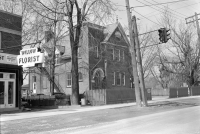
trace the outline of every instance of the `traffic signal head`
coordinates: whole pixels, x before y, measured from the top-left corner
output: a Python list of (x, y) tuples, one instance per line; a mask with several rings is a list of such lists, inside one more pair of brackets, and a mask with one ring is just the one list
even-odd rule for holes
[(159, 39), (161, 43), (166, 43), (170, 38), (170, 32), (169, 28), (168, 30), (165, 28), (161, 28), (158, 30), (159, 34)]
[(159, 39), (162, 44), (164, 41), (164, 28), (160, 28), (158, 31), (159, 35)]
[(171, 38), (170, 35), (170, 29), (167, 30), (166, 28), (164, 31), (164, 43), (165, 43)]

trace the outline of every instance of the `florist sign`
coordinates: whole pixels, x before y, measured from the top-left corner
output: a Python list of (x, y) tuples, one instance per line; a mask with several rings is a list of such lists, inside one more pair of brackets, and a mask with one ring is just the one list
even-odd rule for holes
[(37, 48), (31, 48), (29, 49), (23, 49), (20, 51), (20, 55), (17, 56), (17, 61), (19, 66), (22, 65), (24, 67), (34, 67), (36, 63), (43, 63), (44, 59), (44, 54), (40, 52), (39, 53)]

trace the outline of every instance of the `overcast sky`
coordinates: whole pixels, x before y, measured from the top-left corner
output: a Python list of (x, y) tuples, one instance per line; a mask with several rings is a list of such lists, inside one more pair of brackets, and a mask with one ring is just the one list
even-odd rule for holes
[[(131, 7), (135, 7), (133, 11), (132, 9), (132, 15), (136, 15), (136, 17), (140, 20), (136, 21), (146, 29), (146, 27), (150, 29), (151, 27), (157, 28), (162, 27), (157, 24), (160, 18), (160, 15), (163, 13), (165, 6), (168, 6), (173, 16), (174, 17), (179, 20), (185, 22), (185, 18), (190, 17), (188, 16), (193, 16), (195, 13), (196, 12), (200, 14), (200, 5), (200, 0), (129, 0), (130, 6)], [(125, 3), (125, 0), (111, 0), (117, 4), (120, 11), (116, 11), (116, 15), (118, 15), (118, 19), (120, 23), (124, 26), (124, 25), (128, 25), (127, 18)], [(169, 4), (165, 4), (153, 6), (145, 6), (146, 5), (158, 4), (160, 3), (167, 3)], [(138, 6), (144, 6), (146, 7), (136, 7)], [(200, 17), (200, 15), (199, 14), (199, 19)], [(181, 2), (176, 2), (179, 1)]]

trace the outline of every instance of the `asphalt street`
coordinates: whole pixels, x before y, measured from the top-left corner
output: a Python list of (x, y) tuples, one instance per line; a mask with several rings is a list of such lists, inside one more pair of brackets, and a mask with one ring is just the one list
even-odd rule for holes
[(125, 119), (117, 121), (100, 124), (97, 126), (92, 126), (94, 127), (87, 126), (83, 127), (80, 129), (74, 129), (73, 133), (68, 131), (69, 130), (63, 129), (56, 130), (54, 131), (44, 132), (41, 134), (50, 134), (48, 133), (55, 134), (200, 134), (200, 106), (195, 106), (197, 107), (193, 107), (170, 111), (159, 113), (148, 115), (132, 118)]
[(0, 117), (0, 133), (5, 134), (121, 134), (119, 133), (128, 134), (200, 134), (200, 96), (194, 96), (190, 97), (186, 97), (170, 99), (164, 98), (160, 98), (154, 99), (149, 102), (149, 107), (138, 108), (134, 103), (128, 103), (111, 105), (88, 107), (67, 107), (60, 109), (56, 109), (40, 111), (24, 112), (18, 113), (2, 114)]

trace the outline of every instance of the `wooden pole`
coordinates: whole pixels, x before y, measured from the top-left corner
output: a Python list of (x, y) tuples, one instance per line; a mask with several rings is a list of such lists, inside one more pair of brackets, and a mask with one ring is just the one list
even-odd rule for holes
[(139, 80), (137, 68), (136, 55), (134, 43), (132, 26), (131, 15), (130, 11), (129, 0), (125, 0), (126, 4), (127, 15), (129, 28), (130, 40), (130, 46), (132, 61), (131, 59), (132, 65), (133, 76), (134, 78), (135, 90), (136, 102), (137, 106), (141, 107), (141, 100), (140, 93), (139, 84)]
[(134, 15), (132, 18), (133, 26), (132, 24), (133, 28), (134, 37), (135, 41), (136, 49), (137, 58), (139, 73), (140, 84), (142, 96), (143, 106), (148, 106), (146, 95), (145, 89), (144, 76), (142, 64), (142, 61), (140, 49), (140, 44), (138, 36), (139, 35), (138, 32), (136, 20), (136, 18)]

